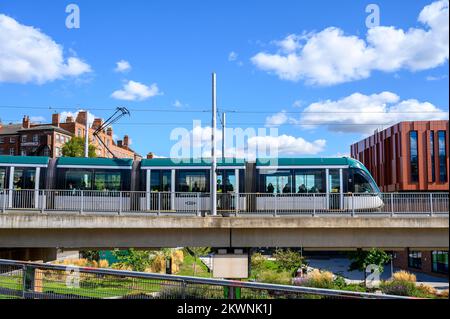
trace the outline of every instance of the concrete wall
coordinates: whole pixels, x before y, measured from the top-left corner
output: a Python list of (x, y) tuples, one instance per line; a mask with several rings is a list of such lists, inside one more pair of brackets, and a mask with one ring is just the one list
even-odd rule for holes
[(108, 248), (133, 247), (139, 248), (191, 246), (230, 247), (294, 247), (340, 249), (369, 248), (375, 247), (393, 250), (414, 247), (422, 249), (448, 249), (449, 238), (448, 227), (448, 217), (419, 218), (327, 217), (194, 217), (118, 216), (54, 215), (38, 214), (32, 215), (10, 214), (0, 214), (0, 247)]

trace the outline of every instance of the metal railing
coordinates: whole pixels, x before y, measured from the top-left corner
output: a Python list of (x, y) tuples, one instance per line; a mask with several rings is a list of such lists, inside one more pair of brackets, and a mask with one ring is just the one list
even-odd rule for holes
[(332, 298), (349, 299), (413, 299), (415, 298), (378, 294), (285, 285), (279, 285), (263, 283), (170, 275), (107, 269), (81, 267), (66, 265), (44, 264), (6, 260), (0, 259), (0, 299), (9, 298), (44, 299), (225, 299), (289, 299)]
[[(449, 202), (449, 193), (382, 193), (378, 194), (358, 193), (341, 194), (337, 193), (294, 193), (284, 194), (246, 193), (219, 193), (217, 197), (217, 205), (218, 213), (224, 215), (249, 216), (253, 215), (264, 216), (281, 216), (285, 215), (312, 216), (400, 216), (408, 215), (427, 216), (448, 216)], [(202, 216), (210, 214), (210, 197), (208, 193), (120, 191), (66, 190), (6, 190), (0, 190), (0, 211), (5, 212), (17, 210), (25, 211), (54, 212), (100, 213), (130, 214), (135, 213), (159, 215), (184, 215)]]

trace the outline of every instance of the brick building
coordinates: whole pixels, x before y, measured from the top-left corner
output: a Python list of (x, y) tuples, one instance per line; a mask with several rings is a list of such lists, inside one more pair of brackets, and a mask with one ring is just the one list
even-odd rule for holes
[(440, 120), (438, 121), (423, 121), (401, 122), (386, 129), (378, 132), (352, 145), (350, 151), (352, 157), (362, 162), (368, 168), (382, 192), (407, 191), (449, 191), (449, 147), (448, 143), (449, 129), (449, 120)]
[[(449, 120), (440, 120), (438, 121), (424, 121), (402, 122), (381, 131), (377, 131), (372, 135), (352, 145), (350, 151), (352, 157), (362, 162), (368, 168), (382, 192), (428, 191), (432, 192), (449, 191), (449, 145), (448, 141), (449, 131)], [(418, 251), (411, 248), (395, 253), (394, 266), (403, 269), (441, 276), (448, 276), (448, 251)]]
[[(47, 124), (39, 124), (31, 123), (28, 116), (24, 116), (21, 124), (12, 124), (4, 125), (0, 122), (0, 155), (18, 155), (31, 156), (35, 155), (48, 156), (55, 158), (62, 155), (62, 146), (74, 136), (85, 138), (87, 112), (81, 110), (75, 119), (69, 115), (62, 123), (60, 114), (56, 113), (52, 115), (52, 122)], [(116, 143), (113, 138), (113, 129), (110, 127), (105, 131), (100, 132), (98, 136), (113, 153), (117, 158), (126, 158), (139, 159), (140, 155), (135, 152), (130, 148), (129, 142), (129, 138), (126, 134), (124, 138)], [(97, 156), (108, 158), (113, 157), (104, 146), (93, 135), (96, 129), (102, 125), (102, 119), (96, 118), (89, 129), (89, 137), (90, 143), (96, 147)]]

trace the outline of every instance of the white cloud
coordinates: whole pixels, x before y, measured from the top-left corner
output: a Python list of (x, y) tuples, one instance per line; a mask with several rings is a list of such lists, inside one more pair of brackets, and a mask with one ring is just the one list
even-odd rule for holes
[(418, 21), (423, 24), (424, 28), (411, 28), (405, 31), (394, 27), (379, 26), (368, 30), (366, 39), (362, 39), (356, 36), (346, 35), (340, 28), (330, 27), (317, 33), (298, 35), (291, 34), (281, 41), (274, 41), (279, 49), (276, 53), (259, 52), (250, 60), (260, 69), (277, 75), (280, 79), (294, 81), (305, 80), (308, 84), (319, 85), (330, 85), (362, 79), (369, 77), (372, 71), (394, 72), (403, 69), (414, 71), (429, 69), (439, 66), (448, 61), (449, 53), (449, 19), (448, 0), (441, 0), (433, 3), (423, 8), (419, 16)]
[(426, 79), (428, 81), (437, 81), (445, 79), (449, 76), (446, 75), (442, 75), (438, 76), (427, 76)]
[(302, 107), (303, 103), (303, 101), (301, 100), (296, 100), (292, 105), (293, 107), (298, 108)]
[(184, 106), (183, 103), (181, 103), (177, 98), (173, 104), (173, 106), (179, 108), (179, 107), (183, 107)]
[(116, 63), (116, 68), (113, 70), (116, 72), (123, 73), (128, 71), (131, 70), (131, 66), (129, 62), (125, 60), (121, 60), (117, 62)]
[(236, 61), (238, 57), (238, 54), (235, 52), (233, 51), (229, 53), (228, 57), (228, 61)]
[(285, 110), (282, 111), (271, 116), (266, 117), (265, 125), (270, 127), (273, 126), (279, 126), (286, 123), (288, 121), (288, 117)]
[(53, 41), (51, 37), (43, 33), (38, 29), (31, 26), (22, 25), (12, 18), (0, 13), (0, 82), (21, 83), (29, 83), (29, 82), (41, 84), (66, 77), (76, 77), (86, 73), (91, 72), (91, 67), (87, 63), (76, 57), (65, 58), (63, 52), (62, 46)]
[(156, 83), (151, 84), (150, 86), (137, 82), (131, 80), (124, 84), (121, 90), (114, 91), (111, 96), (116, 99), (122, 100), (135, 101), (141, 101), (162, 94), (159, 89)]
[(421, 102), (415, 99), (401, 100), (399, 96), (391, 92), (382, 92), (378, 94), (366, 95), (359, 93), (355, 93), (351, 95), (335, 101), (329, 100), (313, 103), (306, 107), (299, 118), (288, 118), (289, 123), (295, 123), (305, 128), (314, 128), (320, 125), (325, 125), (329, 130), (337, 132), (372, 133), (375, 128), (385, 127), (403, 121), (448, 119), (449, 113), (440, 109), (428, 102)]
[[(227, 134), (226, 157), (230, 157), (254, 159), (256, 157), (275, 157), (283, 155), (314, 155), (323, 151), (327, 142), (323, 139), (319, 139), (312, 141), (308, 141), (300, 137), (296, 137), (287, 135), (273, 136), (260, 136), (248, 134), (245, 138), (245, 130), (242, 136), (235, 136), (232, 140), (228, 135), (230, 131), (225, 134)], [(196, 126), (190, 131), (186, 131), (176, 148), (172, 148), (171, 157), (211, 157), (211, 127), (206, 127)], [(216, 130), (217, 146), (217, 156), (222, 156), (222, 134), (221, 130)], [(179, 156), (180, 150), (185, 156)]]

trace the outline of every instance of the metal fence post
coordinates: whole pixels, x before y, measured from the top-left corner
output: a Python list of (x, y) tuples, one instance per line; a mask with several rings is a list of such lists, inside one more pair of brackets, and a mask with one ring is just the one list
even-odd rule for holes
[(277, 201), (277, 195), (275, 192), (274, 197), (274, 212), (273, 216), (276, 217), (277, 215), (278, 202)]
[(313, 212), (312, 216), (314, 217), (316, 214), (316, 197), (314, 192), (313, 195)]
[(200, 203), (200, 193), (197, 192), (196, 197), (196, 204), (197, 216), (201, 216)]
[(85, 191), (81, 190), (81, 194), (80, 209), (80, 214), (83, 214), (84, 204), (84, 192)]
[(122, 211), (122, 191), (119, 191), (119, 210), (118, 214), (121, 215)]
[(394, 197), (393, 199), (394, 194), (392, 192), (390, 196), (391, 208), (391, 217), (394, 217)]
[(161, 212), (161, 192), (158, 192), (158, 208), (157, 215), (159, 216)]
[(239, 193), (237, 190), (234, 195), (235, 197), (235, 215), (238, 216), (239, 210), (239, 201), (240, 203)]
[(6, 209), (6, 199), (7, 195), (5, 190), (3, 190), (1, 191), (2, 195), (2, 213), (5, 213)]
[(36, 268), (31, 266), (25, 265), (23, 267), (23, 277), (22, 290), (23, 298), (27, 298), (26, 299), (30, 298), (29, 295), (30, 291), (32, 294), (35, 290), (35, 282)]
[(430, 193), (430, 216), (433, 216), (433, 195), (434, 194)]
[(352, 217), (355, 217), (355, 210), (354, 199), (354, 195), (353, 193), (351, 194), (352, 200)]

